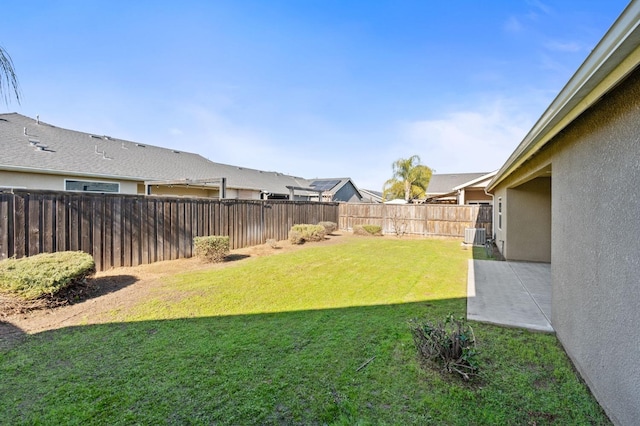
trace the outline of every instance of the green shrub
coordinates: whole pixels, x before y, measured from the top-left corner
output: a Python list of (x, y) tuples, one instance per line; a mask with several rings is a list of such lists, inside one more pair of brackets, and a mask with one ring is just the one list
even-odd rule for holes
[(382, 234), (382, 227), (377, 225), (365, 224), (363, 225), (357, 225), (353, 227), (353, 233), (357, 235), (370, 236), (368, 235), (381, 236)]
[(326, 234), (331, 234), (335, 231), (336, 231), (338, 227), (336, 223), (334, 222), (327, 221), (323, 221), (318, 223), (318, 225), (323, 226), (326, 232)]
[(45, 253), (18, 259), (13, 258), (0, 261), (0, 292), (15, 296), (25, 300), (34, 300), (44, 296), (52, 296), (61, 290), (81, 281), (95, 272), (95, 263), (91, 255), (81, 252), (66, 251), (54, 253)]
[(209, 262), (221, 262), (230, 253), (230, 244), (228, 236), (206, 236), (202, 237), (194, 237), (194, 255)]
[(313, 242), (314, 241), (319, 241), (323, 240), (326, 234), (325, 227), (318, 225), (303, 224), (299, 224), (292, 227), (289, 232), (289, 239), (292, 244), (301, 244), (307, 241)]
[(471, 327), (464, 318), (455, 319), (452, 315), (448, 315), (444, 322), (435, 323), (414, 321), (411, 322), (411, 330), (419, 355), (423, 361), (430, 361), (441, 365), (444, 370), (449, 373), (456, 373), (466, 380), (477, 374), (478, 366), (476, 358), (475, 337)]

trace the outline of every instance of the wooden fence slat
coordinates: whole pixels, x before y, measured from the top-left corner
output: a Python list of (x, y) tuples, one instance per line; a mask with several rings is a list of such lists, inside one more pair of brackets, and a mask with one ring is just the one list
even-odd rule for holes
[(112, 213), (112, 224), (113, 230), (112, 234), (113, 256), (113, 267), (121, 267), (123, 264), (123, 248), (122, 229), (123, 221), (122, 198), (114, 198), (112, 205), (113, 208)]
[(155, 199), (154, 203), (155, 221), (155, 245), (156, 249), (155, 254), (155, 261), (160, 261), (164, 260), (164, 201)]
[(27, 246), (29, 248), (25, 250), (25, 255), (30, 256), (40, 253), (41, 247), (42, 212), (42, 201), (40, 196), (29, 196), (27, 207), (26, 205), (24, 209), (28, 211), (28, 217), (26, 220), (26, 224), (28, 231), (28, 242)]
[(97, 270), (102, 270), (107, 269), (103, 266), (105, 265), (104, 254), (104, 212), (102, 198), (98, 197), (91, 197), (92, 217), (91, 223), (93, 240), (92, 241), (92, 252), (96, 267)]
[(14, 230), (13, 234), (14, 238), (14, 255), (18, 258), (24, 257), (27, 253), (27, 238), (28, 234), (25, 229), (27, 225), (28, 206), (27, 206), (29, 195), (27, 194), (23, 194), (15, 198), (14, 205)]
[(132, 265), (132, 235), (131, 231), (132, 223), (132, 208), (130, 199), (124, 199), (122, 205), (122, 250), (123, 266), (127, 267)]
[(113, 239), (113, 203), (105, 200), (103, 207), (104, 220), (103, 223), (103, 231), (104, 231), (102, 243), (103, 257), (103, 267), (105, 270), (114, 266)]
[(141, 214), (141, 200), (136, 198), (132, 200), (131, 205), (131, 265), (133, 266), (141, 264), (141, 222), (140, 218)]
[(13, 199), (12, 194), (0, 193), (0, 261), (13, 255), (13, 251), (10, 243), (13, 239), (10, 233), (13, 229), (12, 220), (13, 210), (12, 201)]
[(171, 204), (171, 226), (169, 235), (171, 247), (169, 260), (173, 260), (178, 258), (179, 246), (179, 208), (177, 200), (173, 200)]

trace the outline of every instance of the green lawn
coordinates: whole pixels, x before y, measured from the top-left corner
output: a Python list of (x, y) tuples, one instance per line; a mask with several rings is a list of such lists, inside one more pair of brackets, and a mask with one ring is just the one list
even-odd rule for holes
[[(149, 294), (149, 300), (127, 312), (113, 313), (114, 323), (69, 328), (31, 336), (13, 349), (0, 353), (0, 424), (451, 424), (606, 424), (610, 423), (578, 377), (554, 336), (474, 323), (480, 354), (480, 376), (470, 384), (419, 365), (408, 325), (409, 318), (443, 319), (446, 314), (465, 315), (466, 264), (472, 252), (461, 249), (459, 241), (376, 238), (345, 239), (343, 244), (313, 246), (287, 254), (245, 260), (227, 267), (175, 275), (165, 281), (164, 287)], [(373, 357), (364, 369), (356, 370)]]

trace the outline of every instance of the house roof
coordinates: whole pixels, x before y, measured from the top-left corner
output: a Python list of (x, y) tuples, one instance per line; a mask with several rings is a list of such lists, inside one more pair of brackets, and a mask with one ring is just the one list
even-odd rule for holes
[(341, 189), (350, 182), (356, 192), (359, 196), (359, 198), (362, 198), (362, 194), (355, 184), (351, 179), (347, 177), (348, 178), (333, 178), (313, 179), (307, 180), (309, 187), (313, 188), (317, 190), (321, 190), (327, 193), (334, 195)]
[(375, 203), (382, 203), (383, 201), (383, 196), (382, 192), (373, 190), (365, 189), (361, 189), (360, 191), (364, 199), (367, 201)]
[(560, 132), (630, 74), (640, 63), (640, 2), (634, 0), (629, 4), (546, 110), (489, 184), (486, 190), (491, 191), (510, 174), (544, 147)]
[(497, 174), (497, 170), (492, 172), (488, 173), (481, 176), (473, 179), (467, 182), (465, 182), (453, 188), (454, 191), (460, 190), (465, 188), (476, 187), (485, 187), (489, 180)]
[(194, 179), (205, 179), (226, 177), (228, 188), (261, 190), (273, 193), (288, 194), (287, 185), (300, 186), (308, 186), (308, 180), (276, 172), (269, 172), (212, 162), (197, 154), (139, 143), (102, 135), (87, 133), (60, 128), (16, 113), (0, 114), (0, 169), (36, 173), (61, 174), (99, 178), (139, 181)]
[(483, 177), (488, 174), (484, 172), (482, 173), (468, 173), (446, 174), (432, 174), (426, 193), (427, 197), (442, 194), (447, 194), (453, 192), (455, 188), (459, 186)]

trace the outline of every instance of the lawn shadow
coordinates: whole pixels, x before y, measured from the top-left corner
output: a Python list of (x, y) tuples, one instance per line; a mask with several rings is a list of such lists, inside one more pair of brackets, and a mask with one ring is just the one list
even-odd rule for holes
[(250, 255), (246, 254), (229, 254), (224, 258), (224, 262), (232, 262), (242, 260), (251, 257)]
[[(14, 392), (0, 394), (0, 406), (9, 407), (4, 420), (36, 421), (38, 412), (60, 413), (80, 421), (84, 413), (68, 411), (68, 407), (95, 404), (96, 394), (109, 400), (111, 405), (99, 415), (104, 423), (134, 422), (143, 424), (169, 418), (180, 424), (197, 417), (202, 423), (231, 424), (304, 424), (366, 421), (372, 423), (411, 424), (425, 412), (424, 397), (432, 401), (428, 413), (444, 424), (473, 422), (473, 411), (439, 410), (454, 396), (460, 405), (468, 404), (468, 395), (484, 400), (486, 391), (455, 379), (440, 370), (420, 370), (409, 324), (410, 319), (425, 317), (438, 321), (450, 313), (457, 315), (464, 313), (465, 298), (454, 298), (407, 303), (279, 312), (155, 320), (74, 326), (35, 334), (0, 360), (5, 385)], [(492, 382), (492, 365), (485, 362), (487, 386), (503, 411), (519, 424), (530, 424), (528, 412), (521, 409), (522, 399), (502, 392), (503, 380)], [(536, 392), (542, 400), (551, 399), (565, 384), (548, 379)], [(517, 330), (500, 329), (500, 334), (523, 345), (531, 345), (527, 334)], [(485, 343), (483, 359), (501, 356), (502, 350)], [(478, 326), (479, 337), (484, 340), (492, 326)], [(5, 368), (27, 362), (29, 367), (27, 379), (22, 368)], [(511, 380), (510, 371), (499, 370), (496, 375)], [(556, 413), (553, 409), (535, 405), (536, 411)], [(530, 367), (545, 372), (545, 365), (541, 362)], [(21, 330), (12, 330), (9, 324), (7, 333), (20, 336)], [(57, 383), (65, 383), (66, 391), (59, 393)], [(31, 383), (39, 383), (35, 396)], [(146, 408), (131, 412), (131, 406)], [(126, 390), (127, 399), (119, 397)], [(546, 338), (554, 348), (552, 337)], [(457, 418), (468, 412), (470, 417)]]
[(81, 300), (77, 300), (77, 302), (97, 297), (116, 292), (134, 284), (138, 280), (135, 276), (129, 275), (115, 275), (113, 276), (106, 276), (95, 278), (91, 278), (87, 283), (93, 288), (87, 295), (87, 297)]
[(22, 329), (11, 323), (0, 320), (0, 351), (8, 350), (12, 348), (22, 341), (26, 335), (26, 334)]

